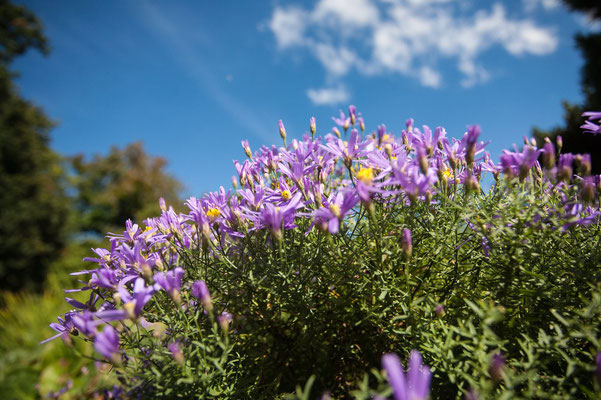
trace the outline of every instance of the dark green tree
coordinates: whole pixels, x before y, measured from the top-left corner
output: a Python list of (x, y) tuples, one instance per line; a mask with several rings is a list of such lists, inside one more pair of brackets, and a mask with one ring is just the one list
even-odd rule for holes
[(68, 204), (63, 185), (63, 173), (59, 156), (50, 149), (48, 143), (48, 134), (53, 124), (41, 109), (21, 97), (13, 82), (16, 73), (10, 70), (10, 64), (14, 58), (25, 53), (29, 49), (35, 49), (47, 54), (48, 47), (40, 21), (25, 7), (0, 0), (0, 189), (0, 276), (0, 288), (14, 290), (25, 288), (39, 289), (44, 281), (46, 271), (50, 263), (58, 257), (65, 243), (65, 223), (68, 211)]
[(72, 159), (73, 173), (72, 184), (76, 194), (75, 198), (77, 226), (80, 231), (104, 234), (108, 231), (122, 231), (126, 220), (131, 219), (137, 222), (159, 213), (158, 199), (163, 196), (169, 204), (181, 204), (179, 197), (182, 190), (181, 183), (165, 171), (166, 161), (163, 157), (152, 156), (146, 153), (141, 142), (137, 142), (120, 149), (114, 146), (107, 156), (95, 155), (90, 161), (79, 155)]
[[(565, 125), (553, 128), (548, 131), (535, 128), (533, 134), (539, 144), (543, 142), (544, 138), (548, 137), (555, 141), (560, 134), (563, 140), (563, 152), (580, 153), (590, 153), (592, 161), (592, 173), (601, 174), (601, 135), (595, 136), (581, 132), (580, 126), (584, 123), (584, 118), (580, 115), (585, 111), (601, 111), (601, 33), (585, 34), (576, 35), (575, 41), (583, 56), (584, 62), (581, 73), (581, 85), (584, 98), (583, 104), (578, 105), (564, 102), (564, 115)], [(563, 0), (571, 10), (587, 12), (589, 18), (601, 19), (601, 3), (597, 0)]]

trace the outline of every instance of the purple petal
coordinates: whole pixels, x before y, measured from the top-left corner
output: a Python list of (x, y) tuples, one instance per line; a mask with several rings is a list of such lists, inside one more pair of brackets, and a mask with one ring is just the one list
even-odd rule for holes
[(397, 355), (393, 353), (383, 355), (382, 360), (382, 364), (387, 374), (388, 380), (393, 390), (395, 400), (410, 400), (408, 395), (407, 388), (406, 379), (404, 374), (402, 365)]

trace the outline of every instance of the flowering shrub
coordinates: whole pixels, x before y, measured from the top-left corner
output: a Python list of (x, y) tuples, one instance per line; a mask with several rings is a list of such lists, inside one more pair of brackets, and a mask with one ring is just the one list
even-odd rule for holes
[[(88, 293), (85, 300), (66, 299), (75, 308), (51, 325), (58, 335), (93, 342), (98, 360), (111, 365), (121, 384), (104, 392), (106, 397), (165, 398), (386, 398), (405, 399), (446, 398), (596, 398), (601, 382), (601, 239), (599, 219), (600, 176), (590, 176), (590, 156), (563, 153), (548, 141), (540, 149), (527, 141), (522, 150), (505, 151), (498, 164), (493, 163), (474, 125), (459, 139), (450, 139), (443, 128), (416, 127), (411, 119), (398, 136), (382, 125), (368, 135), (362, 118), (351, 105), (348, 115), (341, 113), (331, 134), (316, 138), (316, 122), (312, 117), (308, 134), (286, 146), (287, 132), (280, 120), (279, 128), (285, 147), (264, 147), (253, 153), (247, 141), (241, 142), (248, 159), (235, 163), (234, 191), (220, 191), (186, 201), (189, 213), (178, 214), (161, 200), (162, 214), (139, 225), (128, 220), (124, 234), (109, 234), (110, 249), (95, 248), (94, 267), (79, 274), (89, 277), (77, 291)], [(585, 128), (594, 133), (596, 125), (589, 120)], [(589, 113), (594, 122), (599, 113)], [(402, 360), (408, 360), (405, 374)]]

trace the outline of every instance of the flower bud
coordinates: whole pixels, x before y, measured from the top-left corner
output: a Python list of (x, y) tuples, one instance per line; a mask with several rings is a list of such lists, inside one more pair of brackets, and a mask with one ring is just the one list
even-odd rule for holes
[(411, 232), (408, 228), (404, 228), (402, 232), (401, 241), (401, 245), (405, 259), (408, 260), (411, 258), (412, 252), (412, 241)]
[(394, 156), (393, 151), (393, 149), (391, 145), (389, 144), (385, 144), (384, 147), (384, 149), (389, 159), (392, 160)]
[(358, 118), (360, 128), (363, 133), (365, 130), (365, 126), (364, 119), (361, 117)]
[(285, 142), (286, 138), (286, 131), (283, 123), (282, 120), (279, 120), (279, 132), (281, 137)]
[(310, 131), (313, 136), (315, 135), (316, 131), (316, 121), (314, 117), (311, 117), (310, 120)]
[(333, 127), (332, 130), (335, 135), (340, 139), (341, 137), (341, 133), (337, 127)]
[(545, 141), (545, 144), (543, 145), (542, 162), (543, 165), (545, 169), (550, 170), (555, 166), (556, 158), (555, 148), (554, 148), (553, 144), (549, 141)]
[(152, 274), (152, 269), (145, 261), (141, 266), (140, 268), (143, 276), (147, 282), (152, 282), (153, 272)]
[(350, 105), (349, 108), (349, 113), (350, 121), (351, 125), (355, 125), (356, 117), (356, 108), (354, 105)]
[(590, 174), (591, 170), (591, 161), (590, 154), (578, 154), (575, 158), (576, 162), (579, 167), (581, 176), (586, 176)]
[(581, 184), (580, 193), (582, 201), (589, 204), (593, 203), (595, 199), (597, 194), (596, 187), (594, 180), (590, 176), (584, 178)]
[(422, 146), (418, 146), (417, 149), (417, 156), (419, 165), (421, 172), (425, 175), (427, 174), (429, 165), (429, 161), (426, 155), (425, 150)]
[(210, 312), (213, 308), (212, 301), (208, 288), (205, 282), (201, 280), (193, 282), (192, 291), (193, 296), (200, 300), (206, 310)]
[(159, 200), (159, 206), (160, 208), (164, 213), (167, 209), (165, 199), (162, 197), (160, 197)]
[(557, 152), (560, 153), (563, 146), (563, 141), (561, 136), (559, 134), (556, 138)]
[(242, 140), (241, 143), (244, 151), (247, 156), (248, 157), (252, 159), (252, 153), (248, 140)]
[(497, 383), (501, 381), (503, 372), (505, 365), (505, 360), (501, 353), (495, 353), (492, 357), (489, 368), (489, 372), (493, 381)]
[(436, 314), (438, 317), (442, 317), (445, 313), (444, 307), (440, 304), (437, 304), (434, 310)]
[(181, 295), (180, 291), (176, 289), (173, 289), (170, 294), (172, 299), (178, 306), (181, 305), (182, 302)]
[(127, 313), (129, 318), (134, 321), (138, 318), (137, 317), (135, 313), (135, 303), (133, 302), (128, 302), (124, 304), (123, 307)]
[(168, 346), (169, 351), (171, 352), (174, 359), (178, 364), (183, 365), (185, 361), (184, 356), (179, 346), (176, 342), (171, 342)]
[(227, 333), (229, 330), (229, 326), (232, 321), (232, 314), (231, 314), (227, 312), (223, 312), (218, 318), (218, 321), (219, 325), (223, 331)]

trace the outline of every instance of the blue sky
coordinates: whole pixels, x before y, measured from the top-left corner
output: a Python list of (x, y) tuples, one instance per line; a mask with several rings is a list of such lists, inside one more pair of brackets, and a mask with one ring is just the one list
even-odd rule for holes
[(406, 118), (413, 117), (418, 125), (444, 126), (451, 136), (460, 137), (468, 124), (480, 124), (494, 158), (537, 126), (548, 129), (561, 121), (561, 100), (580, 102), (579, 71), (583, 61), (574, 46), (573, 34), (595, 29), (584, 16), (566, 11), (558, 0), (335, 0), (301, 1), (171, 1), (111, 0), (100, 2), (30, 0), (22, 1), (42, 19), (53, 50), (47, 58), (31, 52), (12, 66), (21, 73), (18, 83), (24, 96), (41, 106), (59, 124), (52, 132), (52, 147), (65, 155), (107, 153), (111, 146), (142, 140), (149, 153), (167, 158), (170, 171), (185, 184), (189, 196), (229, 186), (234, 169), (231, 160), (245, 158), (239, 141), (247, 138), (254, 149), (263, 144), (280, 144), (277, 123), (282, 118), (290, 136), (299, 137), (308, 130), (310, 116), (316, 116), (319, 135), (331, 130), (337, 110), (354, 103), (365, 118), (368, 132), (383, 122), (394, 132), (400, 132)]

